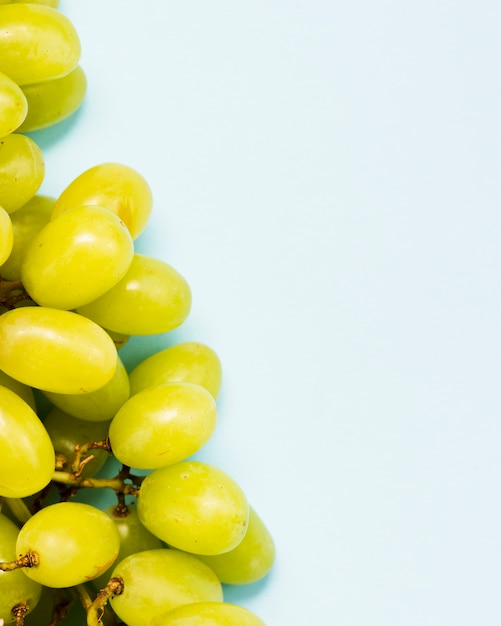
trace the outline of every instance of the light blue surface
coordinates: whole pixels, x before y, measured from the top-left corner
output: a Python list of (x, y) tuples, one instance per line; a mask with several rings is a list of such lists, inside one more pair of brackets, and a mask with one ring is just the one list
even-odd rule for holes
[(89, 91), (83, 110), (55, 131), (37, 134), (48, 161), (44, 192), (57, 195), (79, 172), (109, 159), (135, 166), (152, 186), (156, 205), (149, 228), (139, 241), (139, 250), (168, 261), (188, 279), (194, 292), (193, 309), (187, 324), (169, 336), (132, 343), (125, 354), (130, 364), (164, 345), (190, 339), (205, 341), (219, 353), (225, 370), (218, 431), (201, 456), (228, 471), (242, 486), (276, 538), (278, 556), (275, 570), (264, 583), (227, 593), (227, 599), (250, 607), (271, 626), (462, 626), (499, 624), (501, 513), (498, 495), (501, 475), (499, 374), (500, 370), (501, 151), (500, 4), (493, 1), (279, 1), (61, 0), (61, 9), (73, 20), (82, 40)]

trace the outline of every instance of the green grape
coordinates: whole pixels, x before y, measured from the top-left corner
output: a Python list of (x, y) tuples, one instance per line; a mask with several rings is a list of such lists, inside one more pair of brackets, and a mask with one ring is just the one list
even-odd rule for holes
[(33, 391), (31, 387), (22, 383), (8, 375), (0, 369), (0, 386), (6, 387), (12, 391), (28, 404), (32, 410), (36, 412), (36, 403)]
[(107, 333), (93, 322), (73, 312), (65, 311), (43, 307), (23, 307), (0, 314), (0, 368), (17, 380), (37, 389), (68, 394), (89, 393), (105, 385), (114, 375), (117, 365), (117, 352), (113, 342)]
[(75, 112), (81, 105), (86, 94), (87, 84), (85, 73), (81, 67), (77, 66), (74, 70), (62, 77), (43, 82), (26, 85), (21, 89), (28, 104), (27, 116), (19, 127), (19, 132), (31, 132), (51, 126), (65, 119)]
[[(11, 611), (17, 605), (22, 604), (26, 604), (30, 611), (35, 608), (39, 601), (42, 589), (41, 585), (25, 576), (23, 570), (14, 570), (12, 571), (0, 571), (0, 619), (6, 624), (14, 623), (15, 619)], [(1, 513), (0, 516), (0, 562), (9, 562), (18, 558), (16, 551), (16, 543), (19, 531), (15, 524)]]
[(50, 221), (50, 217), (55, 200), (54, 198), (42, 195), (35, 195), (24, 205), (9, 216), (12, 222), (13, 232), (13, 246), (10, 255), (0, 268), (0, 273), (3, 278), (10, 280), (20, 280), (21, 276), (21, 267), (25, 253), (35, 235)]
[(13, 225), (9, 214), (0, 206), (0, 265), (6, 261), (12, 252), (14, 237)]
[[(135, 507), (129, 505), (127, 514), (117, 513), (116, 505), (112, 505), (103, 510), (114, 521), (120, 537), (120, 550), (114, 565), (115, 569), (121, 561), (132, 554), (148, 550), (154, 550), (164, 548), (162, 541), (148, 531), (140, 521)], [(107, 572), (92, 581), (94, 585), (98, 590), (104, 588), (111, 577), (110, 573)]]
[(53, 217), (76, 206), (89, 205), (97, 205), (105, 207), (118, 215), (126, 225), (134, 239), (142, 232), (149, 218), (153, 203), (151, 190), (147, 182), (135, 169), (123, 164), (111, 162), (97, 165), (83, 172), (67, 186), (58, 199), (54, 208)]
[(249, 516), (249, 508), (245, 495), (235, 481), (222, 470), (209, 464), (193, 461), (185, 461), (164, 468), (153, 470), (142, 482), (138, 499), (138, 513), (142, 522), (151, 532), (171, 546), (195, 554), (220, 554), (235, 548), (244, 538), (247, 528)]
[(222, 601), (222, 586), (212, 570), (194, 556), (170, 549), (159, 549), (139, 552), (125, 558), (113, 570), (113, 576), (122, 577), (124, 584), (124, 592), (120, 595), (112, 596), (110, 603), (117, 615), (129, 626), (144, 626), (155, 616), (180, 605), (202, 601)]
[[(0, 204), (9, 214), (19, 209), (31, 199), (37, 192), (43, 180), (45, 173), (45, 166), (43, 156), (40, 148), (31, 138), (20, 134), (14, 133), (0, 139)], [(2, 8), (0, 6), (0, 21)]]
[(11, 498), (23, 498), (34, 494), (45, 487), (51, 480), (55, 465), (55, 456), (53, 447), (49, 437), (41, 421), (30, 406), (10, 389), (0, 386), (0, 422), (2, 427), (0, 431), (0, 496)]
[(121, 359), (118, 357), (116, 370), (112, 378), (107, 384), (93, 392), (85, 394), (60, 394), (47, 391), (43, 392), (53, 405), (70, 415), (84, 421), (109, 422), (129, 397), (129, 381), (127, 372)]
[(26, 117), (28, 110), (28, 104), (25, 96), (21, 88), (8, 76), (0, 72), (0, 110), (2, 114), (0, 118), (0, 137), (3, 137), (15, 131), (23, 122)]
[(135, 254), (128, 272), (115, 286), (102, 296), (94, 301), (77, 309), (79, 313), (91, 319), (104, 328), (129, 335), (146, 335), (164, 333), (172, 330), (182, 324), (188, 315), (191, 307), (191, 293), (188, 283), (176, 270), (163, 261), (139, 254)]
[(66, 75), (76, 67), (80, 57), (81, 47), (77, 32), (68, 18), (53, 7), (31, 4), (15, 4), (0, 5), (0, 69), (20, 86), (57, 78)]
[(6, 4), (23, 3), (27, 3), (43, 5), (48, 6), (55, 8), (59, 7), (59, 0), (0, 0), (0, 5)]
[(195, 453), (209, 440), (216, 426), (217, 414), (215, 401), (209, 392), (200, 386), (189, 383), (169, 383), (146, 389), (131, 397), (121, 408), (112, 420), (109, 433), (109, 437), (114, 456), (123, 464), (139, 469), (151, 469), (163, 467), (185, 459)]
[(41, 305), (66, 310), (73, 309), (93, 301), (113, 287), (126, 273), (132, 261), (134, 252), (132, 238), (122, 221), (115, 215), (106, 209), (96, 206), (82, 206), (68, 211), (49, 222), (34, 238), (26, 252), (21, 271), (21, 277), (25, 288), (34, 301)]
[(221, 386), (222, 374), (221, 363), (217, 354), (208, 346), (198, 342), (186, 342), (165, 349), (147, 358), (134, 368), (130, 374), (131, 395), (135, 394), (150, 386), (171, 382), (188, 382), (203, 386), (216, 400)]
[(257, 616), (246, 608), (232, 604), (220, 602), (197, 602), (199, 603), (186, 604), (171, 610), (165, 613), (158, 615), (148, 622), (148, 626), (265, 626), (265, 623)]
[[(55, 406), (48, 414), (43, 422), (56, 452), (63, 456), (66, 461), (61, 469), (66, 472), (70, 471), (74, 458), (76, 445), (105, 440), (108, 434), (109, 422), (93, 422), (81, 420), (65, 413)], [(85, 465), (81, 474), (84, 478), (94, 476), (103, 466), (110, 456), (104, 449), (92, 449), (82, 455), (81, 461), (92, 455), (94, 458)]]
[(215, 555), (199, 555), (200, 559), (212, 569), (223, 583), (238, 585), (253, 583), (261, 579), (271, 570), (275, 557), (275, 548), (273, 540), (268, 530), (261, 519), (251, 506), (248, 527), (244, 538), (237, 547), (223, 554)]
[(120, 542), (118, 532), (112, 520), (102, 511), (90, 505), (76, 502), (62, 502), (44, 507), (29, 519), (20, 530), (16, 544), (16, 552), (20, 555), (34, 553), (38, 559), (38, 565), (23, 570), (29, 578), (49, 587), (60, 588), (75, 586), (91, 580), (110, 568), (117, 557)]

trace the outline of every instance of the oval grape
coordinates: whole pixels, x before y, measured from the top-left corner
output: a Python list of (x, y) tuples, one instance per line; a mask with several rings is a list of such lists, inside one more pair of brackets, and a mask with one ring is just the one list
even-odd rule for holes
[(13, 133), (0, 139), (0, 204), (9, 214), (19, 209), (35, 195), (43, 181), (45, 173), (45, 164), (41, 149), (30, 137), (17, 133)]

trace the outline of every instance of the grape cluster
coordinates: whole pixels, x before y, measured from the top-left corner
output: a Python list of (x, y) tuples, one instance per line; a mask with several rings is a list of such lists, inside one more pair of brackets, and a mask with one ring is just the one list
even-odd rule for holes
[[(86, 91), (86, 77), (79, 65), (80, 43), (74, 27), (57, 8), (57, 0), (22, 2), (0, 1), (0, 365), (0, 625), (123, 624), (130, 626), (260, 626), (264, 622), (246, 608), (223, 602), (223, 584), (245, 585), (263, 578), (272, 567), (276, 551), (269, 532), (240, 487), (222, 468), (190, 458), (211, 438), (217, 423), (217, 400), (222, 376), (220, 359), (211, 347), (192, 340), (160, 350), (127, 372), (118, 352), (131, 336), (166, 333), (182, 325), (191, 308), (191, 287), (177, 270), (161, 260), (135, 252), (135, 240), (147, 225), (153, 203), (150, 187), (140, 173), (121, 163), (101, 163), (82, 173), (55, 198), (37, 194), (44, 177), (44, 156), (35, 141), (24, 134), (59, 122), (79, 108)], [(83, 489), (111, 489), (116, 495), (116, 504), (103, 509), (74, 498)], [(100, 471), (111, 456), (119, 473), (104, 478)], [(36, 409), (41, 397), (48, 407), (43, 412)]]

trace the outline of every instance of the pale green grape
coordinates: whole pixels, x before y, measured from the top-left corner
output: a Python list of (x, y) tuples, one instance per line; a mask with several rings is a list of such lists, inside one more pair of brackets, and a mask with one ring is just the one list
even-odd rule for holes
[(222, 587), (214, 573), (194, 556), (170, 549), (159, 549), (139, 552), (127, 557), (113, 569), (113, 576), (122, 577), (124, 584), (123, 594), (112, 597), (110, 602), (113, 609), (128, 626), (144, 626), (155, 616), (183, 604), (202, 601), (222, 601)]
[(271, 570), (275, 557), (275, 548), (273, 540), (267, 528), (254, 509), (250, 506), (250, 512), (248, 528), (244, 538), (237, 547), (223, 554), (215, 555), (199, 555), (200, 559), (214, 570), (221, 582), (229, 584), (238, 585), (253, 583), (261, 579)]
[(145, 335), (163, 333), (172, 330), (182, 324), (188, 315), (191, 307), (191, 291), (187, 282), (176, 270), (163, 261), (145, 255), (135, 254), (130, 267), (125, 275), (115, 286), (102, 296), (94, 301), (77, 309), (82, 314), (107, 329), (129, 335)]
[(14, 238), (12, 221), (8, 213), (0, 206), (0, 265), (6, 261), (10, 255), (12, 251)]
[(32, 410), (36, 412), (36, 403), (33, 391), (31, 387), (22, 383), (8, 375), (0, 369), (0, 386), (6, 387), (12, 391), (28, 404)]
[(115, 215), (106, 209), (95, 206), (83, 206), (67, 211), (51, 221), (35, 236), (26, 252), (21, 271), (21, 277), (25, 288), (34, 301), (43, 306), (69, 310), (91, 302), (109, 290), (124, 276), (132, 262), (134, 251), (132, 238), (122, 221)]
[(151, 190), (148, 184), (141, 174), (129, 166), (119, 163), (110, 162), (97, 165), (92, 167), (81, 174), (69, 184), (59, 197), (54, 208), (53, 218), (66, 210), (83, 205), (97, 205), (105, 207), (118, 215), (126, 225), (134, 239), (142, 232), (149, 218), (153, 203)]
[[(55, 406), (50, 410), (43, 423), (51, 440), (55, 451), (63, 456), (67, 460), (61, 470), (70, 472), (74, 458), (76, 445), (105, 440), (108, 434), (109, 422), (93, 422), (81, 420), (65, 413)], [(81, 476), (88, 477), (95, 475), (103, 466), (110, 456), (104, 449), (92, 449), (82, 455), (81, 461), (92, 455), (93, 459), (87, 463), (83, 469)]]
[(86, 94), (87, 84), (85, 73), (81, 67), (77, 66), (74, 70), (62, 77), (39, 83), (27, 85), (21, 88), (28, 105), (27, 116), (19, 127), (19, 132), (31, 132), (51, 126), (65, 119), (75, 112), (81, 105)]
[(55, 199), (51, 197), (37, 194), (30, 199), (27, 203), (10, 215), (13, 229), (13, 246), (10, 255), (0, 268), (0, 275), (4, 278), (10, 280), (20, 280), (21, 276), (21, 267), (25, 253), (35, 235), (49, 222)]
[(155, 617), (148, 622), (148, 626), (265, 626), (265, 623), (256, 615), (247, 609), (243, 607), (232, 604), (219, 602), (200, 602), (183, 605)]
[[(39, 601), (42, 589), (41, 585), (25, 576), (23, 571), (18, 570), (4, 572), (0, 570), (0, 620), (4, 620), (5, 624), (10, 624), (16, 621), (11, 612), (12, 608), (19, 604), (26, 604), (30, 611), (35, 608)], [(12, 561), (18, 558), (16, 551), (16, 543), (19, 531), (15, 524), (4, 515), (0, 514), (0, 562), (7, 562)]]
[(31, 407), (15, 393), (6, 387), (0, 386), (0, 496), (12, 498), (22, 498), (34, 494), (45, 487), (51, 480), (55, 465), (55, 456), (53, 447), (49, 437), (41, 421)]
[(81, 420), (101, 422), (111, 420), (129, 397), (129, 381), (127, 372), (119, 356), (115, 373), (107, 384), (93, 392), (85, 394), (62, 394), (44, 391), (44, 395), (56, 406), (68, 414)]
[[(37, 192), (43, 180), (45, 173), (45, 165), (41, 150), (37, 144), (27, 136), (16, 133), (13, 133), (0, 139), (0, 204), (9, 214), (19, 209), (31, 199)], [(0, 21), (2, 8), (0, 6)]]
[(184, 342), (162, 350), (145, 359), (130, 372), (131, 396), (148, 387), (170, 382), (187, 382), (199, 385), (208, 390), (216, 399), (220, 389), (222, 377), (222, 371), (220, 359), (213, 349), (201, 342)]
[(245, 496), (238, 484), (222, 470), (206, 463), (191, 461), (187, 461), (152, 471), (143, 481), (138, 500), (138, 514), (143, 524), (154, 534), (171, 546), (195, 554), (219, 554), (235, 548), (244, 538), (247, 528), (249, 516), (249, 507)]
[(0, 368), (17, 380), (35, 388), (58, 393), (74, 394), (89, 393), (105, 385), (114, 375), (117, 365), (117, 353), (114, 343), (105, 331), (89, 320), (73, 312), (65, 311), (43, 307), (23, 307), (6, 312), (0, 316)]
[[(164, 548), (162, 541), (148, 531), (140, 521), (136, 509), (131, 505), (128, 506), (128, 513), (125, 515), (117, 514), (115, 505), (112, 505), (103, 510), (114, 521), (120, 537), (120, 550), (114, 565), (115, 569), (121, 561), (130, 555), (147, 550), (154, 550)], [(93, 581), (94, 586), (98, 589), (104, 588), (111, 576), (110, 572), (106, 572)]]
[(114, 456), (123, 464), (139, 469), (150, 469), (162, 467), (183, 460), (195, 453), (208, 441), (215, 429), (217, 418), (216, 404), (210, 393), (202, 387), (189, 383), (169, 383), (146, 389), (131, 397), (121, 408), (112, 420), (109, 433), (110, 441)]
[(23, 122), (26, 117), (28, 110), (28, 104), (26, 98), (21, 89), (10, 77), (0, 71), (0, 109), (1, 113), (0, 122), (0, 137), (5, 136), (15, 131)]
[(24, 85), (57, 78), (66, 75), (77, 66), (80, 57), (81, 47), (77, 32), (68, 18), (53, 7), (31, 4), (8, 4), (0, 6), (0, 71), (6, 74), (19, 85)]
[(38, 565), (24, 570), (26, 576), (46, 586), (57, 588), (69, 587), (89, 581), (98, 576), (112, 566), (118, 554), (120, 542), (118, 532), (112, 520), (102, 511), (88, 504), (72, 502), (62, 502), (44, 507), (30, 518), (20, 530), (16, 544), (16, 554), (36, 553), (39, 561)]

